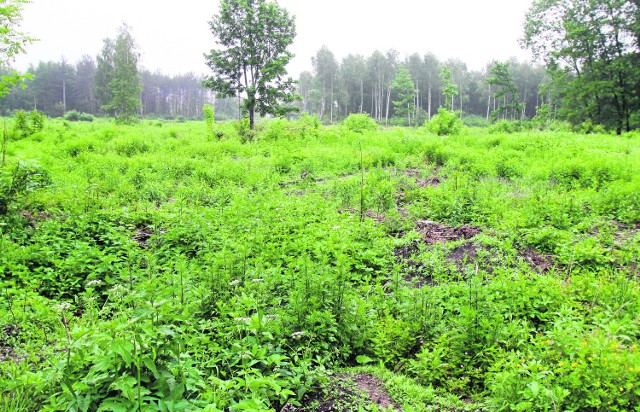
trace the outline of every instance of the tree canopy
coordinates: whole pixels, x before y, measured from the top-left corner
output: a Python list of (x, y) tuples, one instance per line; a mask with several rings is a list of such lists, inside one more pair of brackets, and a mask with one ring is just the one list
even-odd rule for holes
[(640, 101), (637, 92), (640, 81), (637, 67), (640, 62), (640, 33), (638, 22), (640, 11), (640, 2), (627, 0), (572, 1), (562, 0), (536, 0), (527, 15), (523, 45), (533, 51), (534, 55), (545, 60), (555, 82), (554, 94), (563, 102), (562, 112), (567, 119), (575, 123), (587, 120), (613, 128), (620, 134), (624, 130), (631, 130), (631, 117), (640, 107)]
[(113, 114), (118, 122), (129, 123), (134, 121), (141, 104), (140, 99), (142, 88), (138, 66), (138, 56), (137, 47), (128, 26), (124, 25), (120, 28), (115, 41), (111, 39), (105, 39), (103, 49), (97, 60), (97, 65), (95, 83), (96, 96), (103, 109), (108, 113)]
[(285, 104), (295, 101), (294, 80), (287, 76), (286, 66), (294, 55), (286, 49), (292, 43), (296, 33), (294, 17), (289, 14), (287, 10), (278, 6), (275, 2), (263, 0), (221, 0), (219, 13), (210, 23), (210, 28), (220, 49), (215, 49), (205, 56), (207, 64), (214, 73), (205, 80), (204, 85), (213, 90), (221, 97), (244, 96), (243, 106), (249, 116), (250, 128), (254, 128), (255, 111), (262, 115), (270, 114), (280, 116), (296, 109)]
[(21, 75), (13, 70), (7, 70), (10, 66), (16, 56), (24, 52), (27, 45), (34, 41), (33, 38), (18, 30), (19, 25), (21, 21), (21, 14), (23, 6), (29, 0), (5, 0), (0, 3), (0, 67), (4, 69), (4, 73), (0, 80), (0, 97), (7, 95), (15, 85), (22, 81), (27, 76)]

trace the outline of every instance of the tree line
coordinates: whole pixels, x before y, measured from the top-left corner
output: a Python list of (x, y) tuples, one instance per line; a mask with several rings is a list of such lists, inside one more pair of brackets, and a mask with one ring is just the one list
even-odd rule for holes
[[(640, 0), (567, 1), (563, 0), (535, 0), (527, 13), (521, 45), (533, 52), (544, 65), (516, 61), (492, 62), (481, 70), (472, 70), (460, 59), (439, 60), (434, 54), (414, 54), (402, 59), (396, 50), (376, 51), (368, 56), (351, 54), (339, 60), (326, 46), (321, 47), (312, 59), (312, 70), (303, 72), (296, 83), (287, 75), (286, 66), (293, 55), (287, 50), (296, 35), (295, 18), (275, 3), (267, 0), (225, 0), (209, 25), (218, 45), (205, 59), (212, 73), (203, 79), (193, 74), (167, 76), (158, 72), (138, 71), (136, 46), (124, 27), (115, 40), (105, 39), (104, 49), (95, 59), (86, 55), (75, 66), (65, 62), (42, 62), (30, 68), (26, 80), (10, 70), (2, 73), (7, 85), (4, 95), (20, 79), (28, 84), (27, 89), (15, 88), (0, 104), (0, 108), (5, 114), (18, 109), (37, 109), (51, 116), (59, 116), (69, 110), (120, 117), (127, 110), (129, 115), (201, 117), (203, 105), (214, 100), (217, 119), (246, 117), (253, 128), (254, 114), (282, 116), (298, 111), (315, 115), (326, 123), (336, 123), (354, 112), (367, 114), (380, 123), (418, 125), (431, 118), (440, 107), (454, 112), (461, 117), (473, 115), (490, 120), (521, 120), (536, 117), (543, 120), (565, 120), (575, 124), (596, 124), (619, 133), (636, 128), (640, 123), (640, 73), (637, 69), (640, 58)], [(19, 37), (6, 39), (19, 52), (27, 40)]]
[[(382, 123), (398, 122), (402, 123), (421, 124), (443, 107), (461, 114), (481, 116), (488, 119), (503, 118), (518, 120), (535, 116), (537, 107), (548, 99), (544, 93), (540, 93), (548, 79), (544, 67), (527, 62), (520, 62), (514, 59), (507, 62), (491, 62), (482, 70), (470, 70), (465, 62), (459, 59), (440, 60), (430, 52), (424, 55), (416, 53), (401, 60), (397, 51), (375, 51), (369, 56), (351, 54), (339, 61), (327, 47), (323, 46), (312, 59), (313, 71), (302, 72), (299, 81), (300, 107), (302, 111), (315, 115), (327, 122), (335, 122), (353, 113), (365, 113)], [(517, 97), (517, 112), (503, 109), (515, 107), (513, 99)], [(447, 93), (452, 93), (451, 97), (447, 102)], [(448, 73), (448, 79), (443, 79), (443, 74)]]
[[(63, 59), (57, 62), (49, 61), (30, 66), (27, 71), (33, 76), (25, 82), (26, 88), (15, 87), (5, 98), (0, 99), (0, 110), (3, 115), (7, 115), (17, 110), (37, 110), (51, 117), (59, 117), (72, 110), (93, 115), (108, 115), (107, 111), (102, 108), (96, 93), (95, 85), (97, 64), (95, 58), (86, 55), (74, 65)], [(212, 92), (202, 86), (202, 77), (192, 73), (173, 75), (164, 74), (158, 71), (142, 70), (139, 74), (141, 85), (139, 94), (140, 106), (135, 112), (141, 116), (175, 118), (181, 116), (188, 118), (202, 118), (202, 105), (212, 102), (215, 98)], [(219, 118), (237, 118), (237, 101), (221, 101), (216, 101), (216, 113)]]

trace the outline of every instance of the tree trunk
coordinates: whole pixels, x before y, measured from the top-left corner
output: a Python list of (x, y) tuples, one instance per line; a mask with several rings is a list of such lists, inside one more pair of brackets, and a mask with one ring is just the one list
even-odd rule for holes
[(431, 115), (432, 111), (431, 112), (432, 100), (432, 92), (431, 85), (429, 85), (428, 92), (428, 118), (429, 122), (431, 119)]
[(487, 107), (486, 119), (487, 121), (489, 120), (491, 103), (491, 86), (489, 83), (489, 89)]
[(387, 95), (386, 108), (385, 121), (385, 125), (389, 125), (388, 124), (389, 113), (390, 99), (391, 90), (390, 85), (387, 89)]

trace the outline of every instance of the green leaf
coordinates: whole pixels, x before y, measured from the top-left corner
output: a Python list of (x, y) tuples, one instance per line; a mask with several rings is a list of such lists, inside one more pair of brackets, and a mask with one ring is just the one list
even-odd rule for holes
[(375, 360), (365, 355), (358, 355), (356, 358), (356, 362), (360, 364), (365, 364), (373, 362)]

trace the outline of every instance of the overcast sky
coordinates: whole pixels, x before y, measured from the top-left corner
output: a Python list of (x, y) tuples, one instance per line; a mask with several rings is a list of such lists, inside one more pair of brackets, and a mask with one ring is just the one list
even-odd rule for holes
[[(416, 52), (422, 55), (432, 51), (439, 59), (458, 58), (466, 62), (471, 69), (480, 69), (492, 59), (505, 60), (513, 56), (523, 60), (529, 59), (529, 54), (519, 48), (517, 40), (521, 37), (524, 16), (533, 0), (283, 0), (279, 0), (279, 4), (295, 15), (298, 34), (291, 49), (297, 55), (289, 66), (289, 73), (295, 77), (305, 70), (312, 70), (311, 57), (325, 44), (339, 60), (351, 53), (367, 56), (377, 49), (383, 52), (393, 48), (400, 52), (401, 59)], [(76, 63), (84, 53), (95, 57), (99, 53), (104, 37), (115, 37), (118, 28), (124, 21), (130, 26), (142, 54), (142, 67), (170, 74), (193, 72), (200, 75), (208, 72), (202, 54), (216, 46), (207, 24), (219, 8), (219, 0), (185, 0), (177, 1), (155, 0), (33, 0), (25, 7), (21, 29), (41, 40), (29, 46), (27, 54), (16, 59), (15, 67), (24, 71), (30, 64), (48, 60), (59, 61), (63, 56), (69, 63)]]

